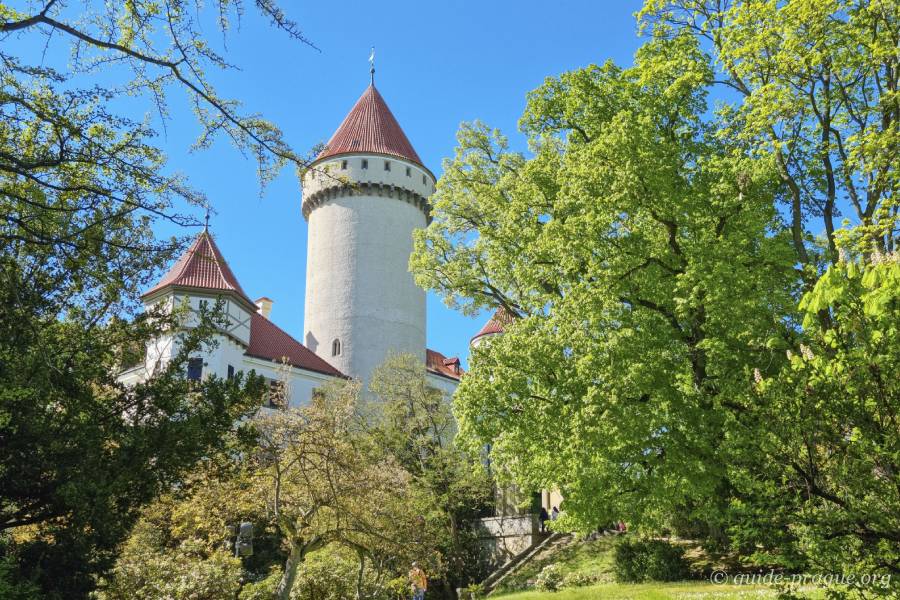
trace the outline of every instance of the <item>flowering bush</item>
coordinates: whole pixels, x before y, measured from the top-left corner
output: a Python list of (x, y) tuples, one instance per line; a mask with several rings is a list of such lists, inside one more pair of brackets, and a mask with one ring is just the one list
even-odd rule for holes
[(540, 572), (535, 581), (535, 587), (540, 590), (552, 592), (557, 591), (563, 586), (563, 574), (561, 569), (558, 565), (552, 564), (547, 566)]

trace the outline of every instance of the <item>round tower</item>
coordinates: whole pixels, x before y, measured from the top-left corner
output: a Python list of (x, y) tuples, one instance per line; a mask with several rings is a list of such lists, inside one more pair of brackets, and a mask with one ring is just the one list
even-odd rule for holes
[(412, 353), (425, 359), (426, 292), (416, 286), (407, 265), (413, 248), (412, 231), (427, 226), (428, 198), (434, 190), (435, 178), (425, 167), (374, 84), (368, 87), (303, 177), (302, 213), (308, 222), (308, 242), (304, 333), (306, 346), (347, 375), (365, 380), (389, 353)]

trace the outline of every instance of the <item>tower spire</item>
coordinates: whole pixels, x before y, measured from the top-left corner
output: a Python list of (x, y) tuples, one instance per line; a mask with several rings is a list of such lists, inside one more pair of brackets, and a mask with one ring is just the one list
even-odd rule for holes
[(370, 67), (370, 82), (373, 87), (374, 85), (375, 63), (375, 46), (372, 46), (370, 55), (369, 59)]

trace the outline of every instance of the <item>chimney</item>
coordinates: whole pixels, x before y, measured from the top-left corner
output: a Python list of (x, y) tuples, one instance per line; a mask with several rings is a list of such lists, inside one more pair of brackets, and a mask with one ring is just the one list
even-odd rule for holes
[(274, 300), (264, 296), (257, 299), (255, 303), (258, 308), (257, 312), (267, 319), (270, 317), (271, 312)]

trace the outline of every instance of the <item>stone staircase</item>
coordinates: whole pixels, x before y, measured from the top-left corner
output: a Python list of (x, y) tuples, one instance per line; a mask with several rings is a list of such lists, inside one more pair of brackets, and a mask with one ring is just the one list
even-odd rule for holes
[(482, 583), (483, 591), (486, 595), (490, 595), (498, 587), (501, 582), (535, 557), (542, 552), (567, 541), (570, 537), (570, 535), (556, 532), (551, 534), (540, 542), (536, 544), (510, 559), (485, 579)]

